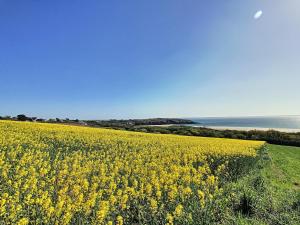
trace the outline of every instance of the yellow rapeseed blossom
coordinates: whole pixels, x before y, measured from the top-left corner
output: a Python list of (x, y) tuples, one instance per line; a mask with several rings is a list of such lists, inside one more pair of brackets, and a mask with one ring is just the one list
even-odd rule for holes
[(155, 199), (151, 198), (150, 201), (150, 207), (153, 212), (156, 212), (158, 207), (157, 201)]
[(144, 218), (153, 218), (158, 215), (165, 215), (165, 222), (171, 225), (182, 215), (188, 215), (183, 206), (196, 199), (201, 207), (205, 207), (207, 201), (212, 199), (220, 189), (220, 180), (225, 173), (231, 159), (237, 159), (241, 157), (255, 157), (258, 150), (265, 142), (168, 135), (152, 134), (73, 126), (37, 123), (4, 121), (0, 121), (0, 224), (65, 224), (81, 222), (85, 224), (115, 224), (122, 225), (134, 221), (135, 211), (144, 215), (149, 214)]
[(174, 213), (175, 217), (180, 217), (182, 215), (183, 211), (183, 207), (180, 203), (175, 209)]
[(167, 213), (167, 218), (166, 216), (167, 224), (168, 225), (173, 225), (174, 221), (174, 217), (169, 213)]
[(27, 225), (29, 222), (28, 218), (24, 218), (20, 219), (17, 223), (17, 225)]
[(124, 223), (123, 218), (122, 216), (117, 216), (117, 225), (123, 225), (123, 221)]

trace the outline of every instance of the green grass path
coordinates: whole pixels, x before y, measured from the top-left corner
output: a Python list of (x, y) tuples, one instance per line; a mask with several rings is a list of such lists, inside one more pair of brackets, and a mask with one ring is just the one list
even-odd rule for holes
[(296, 191), (300, 191), (300, 148), (298, 147), (279, 146), (275, 145), (268, 145), (269, 153), (270, 158), (271, 156), (271, 165), (263, 170), (263, 175), (270, 181), (271, 185), (278, 189), (282, 191), (286, 190), (290, 191), (291, 189), (295, 189)]
[(250, 206), (252, 210), (252, 215), (238, 215), (232, 224), (249, 225), (265, 225), (269, 224), (280, 225), (300, 225), (300, 147), (294, 147), (274, 145), (267, 144), (267, 153), (262, 156), (261, 161), (250, 174), (239, 181), (238, 184), (242, 187), (239, 192), (246, 193), (247, 198), (250, 202)]

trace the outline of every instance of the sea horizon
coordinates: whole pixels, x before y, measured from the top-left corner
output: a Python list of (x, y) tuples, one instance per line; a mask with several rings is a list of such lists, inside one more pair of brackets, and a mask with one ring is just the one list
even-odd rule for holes
[(229, 117), (200, 117), (186, 118), (193, 121), (197, 124), (189, 125), (196, 127), (203, 127), (219, 129), (228, 129), (247, 130), (251, 130), (255, 129), (260, 130), (269, 130), (271, 129), (286, 132), (300, 132), (300, 115), (282, 115), (278, 116), (251, 116)]

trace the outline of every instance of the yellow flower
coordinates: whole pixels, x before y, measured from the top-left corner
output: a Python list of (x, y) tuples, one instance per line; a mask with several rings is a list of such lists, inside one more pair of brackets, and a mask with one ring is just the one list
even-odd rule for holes
[(150, 206), (152, 211), (155, 212), (157, 211), (158, 205), (156, 200), (152, 198), (150, 200)]
[(186, 197), (190, 196), (192, 193), (192, 191), (190, 187), (187, 187), (183, 189), (183, 195)]
[(128, 195), (126, 194), (122, 196), (121, 201), (121, 208), (124, 209), (126, 208), (126, 204), (128, 200)]
[(99, 222), (102, 222), (105, 218), (109, 210), (109, 202), (107, 201), (101, 201), (99, 205), (100, 208), (99, 209), (97, 212), (97, 218)]
[(17, 223), (17, 225), (25, 225), (29, 224), (29, 219), (27, 218), (24, 218), (20, 219)]
[(117, 225), (123, 225), (123, 217), (119, 215), (118, 217), (117, 215)]
[(168, 223), (168, 225), (173, 225), (174, 219), (174, 217), (170, 214), (168, 212), (166, 219)]
[(177, 205), (176, 209), (175, 207), (174, 216), (177, 217), (181, 217), (181, 216), (183, 212), (183, 207), (180, 203), (179, 205)]
[(203, 208), (205, 204), (205, 195), (203, 191), (199, 190), (198, 191), (198, 195), (200, 203), (200, 206)]

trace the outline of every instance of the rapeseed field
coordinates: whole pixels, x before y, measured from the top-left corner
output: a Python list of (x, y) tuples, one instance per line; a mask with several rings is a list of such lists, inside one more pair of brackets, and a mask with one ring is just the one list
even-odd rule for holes
[(113, 225), (134, 224), (192, 224), (208, 211), (207, 206), (222, 194), (222, 185), (231, 172), (230, 165), (239, 160), (255, 158), (258, 150), (263, 146), (265, 142), (223, 139), (140, 133), (105, 129), (24, 122), (0, 121), (0, 224), (105, 224)]

